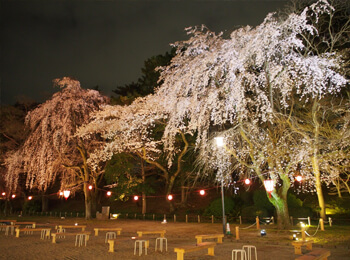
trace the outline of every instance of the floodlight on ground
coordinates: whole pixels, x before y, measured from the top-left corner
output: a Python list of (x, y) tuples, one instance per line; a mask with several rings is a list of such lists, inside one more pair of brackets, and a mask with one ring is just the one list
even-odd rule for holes
[(264, 185), (266, 190), (269, 194), (269, 195), (271, 199), (271, 194), (274, 189), (274, 181), (271, 179), (266, 179), (268, 180), (264, 180)]
[(219, 147), (223, 147), (224, 145), (224, 137), (219, 136), (214, 138), (216, 142), (216, 145)]

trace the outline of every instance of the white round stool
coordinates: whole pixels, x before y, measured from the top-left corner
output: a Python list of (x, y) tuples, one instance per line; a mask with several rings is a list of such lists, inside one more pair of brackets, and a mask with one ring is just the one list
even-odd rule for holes
[(252, 260), (252, 250), (254, 250), (255, 256), (255, 260), (257, 260), (257, 251), (255, 246), (251, 245), (244, 245), (243, 248), (247, 254), (247, 260)]
[(238, 260), (238, 255), (240, 252), (241, 260), (247, 260), (246, 255), (246, 254), (245, 250), (241, 249), (233, 249), (232, 252), (232, 260)]
[(117, 235), (116, 236), (116, 232), (107, 232), (106, 234), (105, 243), (109, 242), (108, 241), (108, 239), (115, 239)]
[(134, 246), (134, 255), (136, 255), (137, 247), (137, 243), (139, 247), (139, 256), (142, 255), (142, 244), (144, 244), (145, 250), (145, 255), (147, 255), (147, 240), (136, 240)]
[(158, 240), (159, 242), (159, 249), (162, 253), (163, 251), (163, 241), (165, 241), (166, 250), (167, 252), (167, 239), (164, 237), (158, 237), (157, 239), (156, 237), (155, 251), (157, 251)]

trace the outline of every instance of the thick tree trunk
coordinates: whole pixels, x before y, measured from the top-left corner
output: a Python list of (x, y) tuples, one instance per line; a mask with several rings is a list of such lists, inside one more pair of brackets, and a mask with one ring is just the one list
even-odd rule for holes
[(316, 182), (315, 181), (317, 195), (318, 199), (319, 206), (320, 210), (320, 217), (325, 220), (326, 220), (326, 214), (325, 203), (323, 194), (322, 189), (321, 180), (320, 176), (319, 163), (317, 158), (316, 155), (313, 155), (311, 159), (312, 163), (313, 171)]
[(41, 194), (42, 200), (42, 212), (48, 212), (48, 198), (45, 194)]
[[(142, 214), (146, 214), (146, 208), (147, 210), (146, 205), (147, 207), (146, 200), (146, 196), (145, 192), (142, 192)], [(141, 157), (141, 169), (142, 181), (144, 185), (146, 181), (144, 166), (144, 161)]]
[(84, 182), (84, 188), (85, 204), (85, 218), (86, 220), (90, 220), (92, 218), (91, 209), (92, 211), (92, 206), (91, 195), (88, 189), (88, 183), (86, 182)]
[(168, 195), (170, 195), (174, 185), (175, 181), (175, 177), (173, 176), (171, 176), (167, 183), (166, 202), (167, 201), (169, 205), (169, 212), (172, 213), (175, 211), (174, 203), (173, 200), (169, 200), (168, 197)]

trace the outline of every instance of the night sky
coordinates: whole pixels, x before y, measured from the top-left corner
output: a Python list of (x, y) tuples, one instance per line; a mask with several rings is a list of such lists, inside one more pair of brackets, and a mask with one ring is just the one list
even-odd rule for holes
[(122, 85), (136, 81), (141, 75), (141, 69), (145, 60), (150, 57), (170, 51), (170, 43), (188, 38), (184, 30), (186, 27), (204, 24), (210, 29), (216, 32), (230, 30), (239, 26), (248, 25), (256, 25), (262, 22), (267, 13), (278, 10), (286, 4), (287, 0), (185, 0), (127, 0), (64, 1), (42, 0), (38, 1), (26, 0), (21, 1), (11, 0), (0, 0), (1, 41), (0, 66), (0, 98), (1, 104), (12, 104), (16, 101), (34, 100), (40, 102), (44, 101), (57, 91), (52, 85), (52, 79), (65, 76), (72, 76), (78, 79), (84, 88), (92, 88), (98, 85), (104, 94), (111, 95), (116, 86)]

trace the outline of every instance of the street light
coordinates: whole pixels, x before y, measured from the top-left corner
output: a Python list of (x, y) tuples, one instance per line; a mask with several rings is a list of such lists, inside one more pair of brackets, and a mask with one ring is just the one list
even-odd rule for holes
[[(221, 182), (221, 189), (222, 205), (222, 212), (223, 218), (222, 216), (223, 230), (223, 231), (224, 236), (226, 232), (225, 227), (226, 222), (225, 219), (225, 215), (224, 200), (224, 196), (223, 181), (223, 177), (222, 175)], [(224, 142), (224, 138), (222, 137), (216, 137), (214, 138), (218, 147), (223, 147), (225, 145)]]

